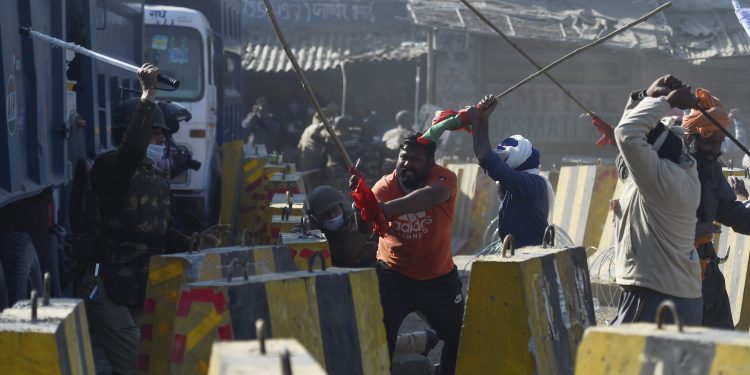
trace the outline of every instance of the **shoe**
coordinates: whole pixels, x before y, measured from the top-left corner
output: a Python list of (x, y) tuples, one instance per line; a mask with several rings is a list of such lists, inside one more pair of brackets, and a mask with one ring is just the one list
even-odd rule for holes
[(422, 355), (427, 356), (432, 349), (436, 346), (439, 341), (439, 339), (436, 333), (436, 332), (431, 329), (426, 329), (424, 330), (427, 336), (427, 341), (425, 346), (425, 350), (422, 354)]

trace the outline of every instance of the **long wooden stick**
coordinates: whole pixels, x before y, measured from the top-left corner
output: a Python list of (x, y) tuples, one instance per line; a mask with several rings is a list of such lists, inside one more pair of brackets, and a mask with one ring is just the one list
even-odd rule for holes
[[(488, 26), (493, 30), (538, 70), (542, 70), (544, 68), (539, 64), (516, 44), (490, 20), (483, 14), (466, 0), (459, 0)], [(547, 72), (545, 70), (544, 75), (552, 82), (568, 97), (591, 117), (595, 116), (594, 112), (589, 109), (582, 103), (560, 83)]]
[(622, 27), (595, 41), (577, 49), (546, 66), (540, 69), (535, 73), (494, 97), (500, 99), (514, 91), (528, 82), (540, 76), (556, 66), (585, 51), (601, 44), (607, 41), (617, 35), (641, 23), (672, 5), (673, 3), (669, 2), (664, 4), (638, 19)]
[(342, 154), (347, 170), (351, 169), (353, 165), (351, 159), (327, 118), (319, 102), (303, 72), (297, 60), (287, 42), (277, 20), (275, 13), (269, 0), (263, 0), (265, 5), (267, 15), (269, 16), (276, 34), (286, 53), (308, 98), (313, 104), (326, 129), (331, 136), (340, 153)]

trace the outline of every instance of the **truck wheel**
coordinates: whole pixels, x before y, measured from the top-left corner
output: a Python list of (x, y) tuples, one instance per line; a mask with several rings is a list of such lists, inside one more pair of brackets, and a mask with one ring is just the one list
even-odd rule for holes
[(8, 297), (7, 286), (5, 281), (4, 274), (2, 267), (2, 265), (0, 265), (0, 310), (1, 312), (4, 308), (8, 307)]
[(25, 233), (5, 233), (0, 236), (0, 262), (4, 270), (5, 279), (7, 288), (9, 307), (19, 300), (29, 298), (31, 290), (37, 290), (40, 294), (42, 291), (42, 277), (40, 265), (36, 252), (29, 235)]

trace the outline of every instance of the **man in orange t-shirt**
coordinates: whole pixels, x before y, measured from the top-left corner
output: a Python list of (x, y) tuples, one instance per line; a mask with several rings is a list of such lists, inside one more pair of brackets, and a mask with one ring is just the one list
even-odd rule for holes
[(398, 330), (404, 318), (411, 312), (418, 312), (424, 317), (445, 343), (442, 354), (440, 367), (442, 374), (454, 374), (464, 308), (461, 284), (451, 253), (451, 230), (457, 187), (457, 178), (454, 173), (434, 163), (435, 144), (422, 145), (416, 138), (422, 134), (418, 133), (407, 137), (401, 145), (396, 168), (393, 173), (382, 177), (373, 187), (373, 191), (390, 223), (387, 235), (379, 240), (376, 265), (389, 349), (393, 352)]

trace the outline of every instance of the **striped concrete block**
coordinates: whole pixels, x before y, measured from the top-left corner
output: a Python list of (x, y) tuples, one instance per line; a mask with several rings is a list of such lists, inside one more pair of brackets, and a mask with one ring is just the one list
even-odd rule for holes
[(619, 200), (624, 190), (625, 184), (623, 181), (618, 178), (616, 184), (614, 192), (608, 205), (609, 210), (606, 217), (600, 239), (598, 244), (597, 249), (602, 250), (607, 250), (615, 245), (615, 210), (620, 209)]
[(466, 307), (459, 349), (456, 373), (468, 375), (505, 373), (510, 374), (573, 374), (576, 350), (586, 327), (596, 325), (585, 250), (581, 247), (571, 248), (555, 248), (527, 247), (518, 250), (511, 256), (494, 255), (477, 258), (472, 262)]
[(255, 320), (262, 319), (267, 323), (269, 336), (276, 338), (293, 338), (299, 341), (311, 355), (333, 375), (388, 374), (389, 360), (376, 274), (373, 269), (343, 269), (333, 268), (325, 271), (299, 272), (255, 276), (230, 282), (224, 280), (190, 284), (183, 287), (176, 313), (171, 372), (175, 374), (194, 373), (206, 367), (214, 341), (256, 339)]
[(271, 233), (270, 225), (272, 213), (269, 207), (271, 201), (274, 194), (281, 193), (285, 193), (289, 191), (293, 194), (298, 194), (305, 191), (300, 189), (299, 178), (293, 178), (295, 167), (294, 163), (269, 163), (264, 167), (263, 176), (262, 191), (257, 194), (255, 198), (258, 206), (257, 218), (261, 224), (261, 232), (260, 239), (262, 243), (271, 243), (270, 239)]
[(553, 165), (553, 169), (549, 171), (540, 171), (540, 175), (541, 175), (547, 178), (550, 182), (551, 185), (555, 190), (559, 179), (560, 171), (555, 168), (555, 165)]
[(143, 374), (164, 374), (168, 372), (174, 323), (174, 317), (180, 291), (183, 285), (194, 282), (220, 279), (224, 279), (231, 273), (236, 276), (242, 276), (245, 271), (250, 275), (258, 275), (277, 272), (294, 272), (298, 269), (292, 259), (290, 250), (285, 246), (259, 246), (255, 247), (233, 247), (205, 250), (200, 252), (163, 255), (151, 257), (141, 329), (141, 342), (139, 350), (139, 372)]
[(239, 188), (239, 194), (236, 224), (233, 228), (236, 228), (235, 237), (235, 244), (238, 239), (239, 234), (246, 230), (258, 234), (262, 232), (263, 228), (262, 213), (267, 202), (259, 200), (258, 196), (262, 195), (263, 191), (263, 173), (266, 162), (266, 157), (251, 155), (243, 161), (243, 166), (241, 184)]
[[(293, 260), (299, 269), (306, 269), (312, 257), (319, 253), (324, 261), (327, 267), (332, 267), (332, 262), (329, 244), (321, 231), (317, 230), (313, 230), (306, 234), (298, 233), (281, 233), (279, 243), (289, 247)], [(314, 265), (314, 269), (320, 269), (321, 265), (317, 261)]]
[(290, 216), (278, 215), (272, 215), (270, 222), (270, 235), (268, 241), (269, 243), (274, 244), (279, 243), (280, 234), (292, 232), (294, 228), (300, 226), (302, 222), (302, 216), (288, 215)]
[(306, 194), (290, 194), (284, 193), (275, 193), (272, 198), (269, 206), (271, 215), (281, 215), (284, 208), (291, 208), (290, 214), (296, 216), (303, 216), (304, 214), (303, 208), (306, 198)]
[(610, 374), (614, 375), (663, 374), (750, 374), (750, 335), (744, 332), (710, 329), (699, 327), (685, 327), (683, 332), (679, 332), (673, 325), (658, 329), (656, 324), (639, 323), (617, 326), (587, 328), (582, 342), (578, 349), (578, 356), (576, 360), (576, 374)]
[(446, 163), (445, 167), (457, 174), (457, 186), (460, 193), (457, 197), (454, 212), (454, 219), (452, 223), (452, 242), (451, 246), (453, 254), (471, 252), (481, 246), (485, 229), (489, 223), (497, 214), (497, 196), (494, 181), (486, 175), (476, 163)]
[(741, 177), (745, 177), (745, 172), (744, 168), (731, 168), (723, 167), (722, 169), (722, 173), (723, 173), (725, 177), (734, 176)]
[(37, 320), (32, 320), (30, 300), (18, 301), (14, 306), (3, 311), (0, 315), (0, 360), (3, 374), (13, 375), (42, 374), (95, 374), (92, 350), (89, 338), (89, 330), (83, 301), (71, 299), (52, 299), (48, 306), (37, 306)]
[(285, 350), (289, 352), (291, 372), (296, 375), (323, 375), (327, 374), (317, 361), (313, 358), (297, 340), (291, 339), (271, 339), (265, 341), (266, 354), (261, 354), (259, 341), (255, 340), (249, 341), (221, 342), (215, 342), (212, 347), (208, 375), (255, 375), (259, 374), (284, 375), (281, 365), (281, 357)]
[(728, 256), (725, 262), (719, 265), (725, 279), (725, 283), (730, 302), (733, 319), (736, 329), (746, 331), (750, 328), (750, 278), (748, 278), (748, 271), (750, 268), (750, 237), (734, 232), (731, 228), (723, 226), (717, 249), (718, 255), (723, 258)]
[[(239, 177), (241, 169), (241, 162), (243, 158), (243, 141), (239, 140), (224, 143), (222, 147), (221, 174), (221, 194), (220, 223), (236, 223), (236, 217), (238, 204), (239, 190)], [(231, 232), (222, 242), (227, 243), (231, 243)]]
[(585, 247), (598, 246), (612, 198), (618, 178), (616, 168), (611, 165), (594, 165), (565, 166), (561, 168), (556, 193), (553, 217), (553, 223), (563, 229), (570, 237), (576, 245), (581, 245)]

